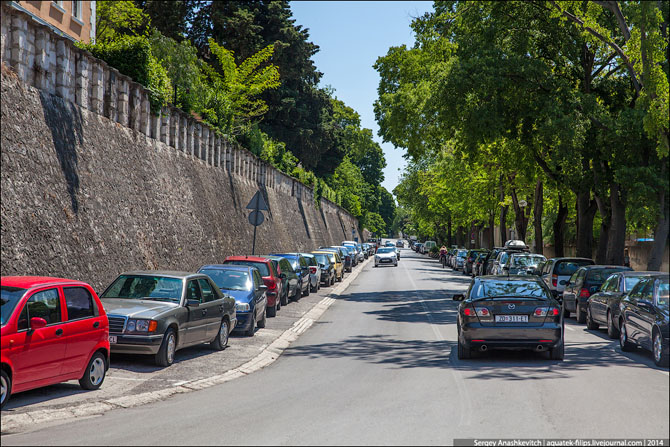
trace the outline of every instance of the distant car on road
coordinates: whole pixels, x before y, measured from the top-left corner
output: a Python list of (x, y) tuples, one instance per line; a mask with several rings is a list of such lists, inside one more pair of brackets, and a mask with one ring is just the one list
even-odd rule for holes
[(628, 351), (638, 346), (652, 352), (656, 366), (667, 367), (669, 363), (669, 304), (670, 300), (669, 287), (669, 275), (665, 273), (658, 273), (655, 275), (647, 277), (638, 282), (631, 291), (621, 302), (620, 329), (619, 341), (622, 351)]
[(404, 242), (401, 240), (397, 240), (396, 245), (396, 247), (400, 248), (404, 248)]
[(271, 253), (270, 256), (278, 256), (287, 259), (296, 275), (297, 275), (299, 284), (300, 284), (301, 296), (309, 296), (311, 291), (310, 282), (310, 273), (309, 266), (306, 259), (298, 253)]
[(116, 353), (153, 355), (158, 366), (169, 366), (174, 362), (176, 350), (207, 342), (214, 350), (222, 350), (227, 346), (229, 334), (236, 323), (235, 300), (228, 295), (224, 295), (210, 277), (202, 273), (163, 271), (133, 271), (120, 274), (101, 295), (101, 302), (108, 314), (111, 352)]
[(587, 265), (579, 268), (571, 277), (565, 287), (562, 298), (563, 307), (563, 311), (566, 317), (570, 316), (570, 312), (576, 312), (577, 323), (586, 323), (586, 310), (588, 299), (590, 295), (597, 292), (608, 277), (615, 272), (624, 271), (632, 271), (630, 267), (610, 265)]
[(458, 341), (458, 349), (457, 354), (459, 359), (468, 359), (475, 350), (482, 352), (492, 349), (531, 349), (537, 351), (548, 351), (551, 359), (560, 360), (564, 359), (564, 340), (563, 317), (560, 311), (560, 305), (543, 282), (537, 277), (513, 276), (482, 276), (474, 278), (472, 283), (465, 295), (454, 295), (454, 299), (462, 301), (459, 306), (457, 323)]
[(382, 247), (378, 249), (374, 259), (374, 266), (377, 267), (381, 265), (392, 265), (397, 267), (398, 263), (397, 255), (394, 247)]
[(320, 250), (316, 250), (311, 253), (316, 254), (322, 254), (326, 255), (329, 259), (332, 264), (333, 262), (335, 281), (342, 281), (344, 277), (344, 262), (340, 257), (339, 252), (334, 249), (329, 250), (325, 249)]
[(102, 384), (109, 366), (110, 348), (108, 318), (98, 296), (89, 284), (76, 280), (48, 277), (9, 276), (0, 278), (1, 302), (1, 315), (0, 352), (2, 366), (0, 407), (4, 407), (12, 394), (71, 380), (78, 380), (81, 387), (87, 390), (98, 389)]

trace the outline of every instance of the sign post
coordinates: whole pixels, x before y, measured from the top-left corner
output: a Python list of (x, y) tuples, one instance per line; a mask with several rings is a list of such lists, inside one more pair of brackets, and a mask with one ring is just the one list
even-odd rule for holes
[(256, 235), (257, 227), (263, 223), (265, 218), (261, 211), (267, 211), (269, 210), (268, 206), (263, 197), (261, 191), (258, 191), (253, 197), (245, 209), (249, 209), (253, 210), (249, 215), (248, 219), (250, 224), (254, 225), (254, 230), (252, 246), (252, 255), (255, 255), (255, 249)]

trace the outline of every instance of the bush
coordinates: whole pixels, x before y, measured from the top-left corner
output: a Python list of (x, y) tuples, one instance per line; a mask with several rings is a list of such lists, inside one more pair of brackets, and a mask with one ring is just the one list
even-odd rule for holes
[(431, 247), (430, 252), (431, 254), (435, 254), (439, 252), (439, 248), (435, 245), (436, 246)]
[(166, 70), (152, 54), (150, 43), (146, 37), (140, 36), (124, 36), (117, 40), (109, 43), (79, 44), (78, 46), (92, 53), (92, 55), (104, 61), (109, 65), (130, 78), (146, 87), (149, 92), (149, 96), (152, 112), (158, 113), (163, 106), (167, 104), (172, 92), (171, 84)]

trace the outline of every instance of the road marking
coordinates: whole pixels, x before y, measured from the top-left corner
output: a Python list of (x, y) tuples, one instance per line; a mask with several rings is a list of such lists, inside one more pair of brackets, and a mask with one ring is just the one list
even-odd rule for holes
[(571, 331), (575, 331), (575, 329), (574, 329), (570, 326), (565, 326), (565, 328)]

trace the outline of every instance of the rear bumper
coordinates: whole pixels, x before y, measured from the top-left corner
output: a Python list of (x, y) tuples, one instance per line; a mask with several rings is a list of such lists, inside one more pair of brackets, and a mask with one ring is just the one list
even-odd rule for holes
[(529, 348), (536, 348), (539, 344), (546, 348), (553, 347), (560, 343), (562, 339), (562, 329), (560, 324), (552, 322), (537, 326), (513, 326), (509, 325), (492, 327), (488, 326), (484, 327), (479, 323), (470, 323), (461, 327), (459, 339), (463, 345), (476, 348), (485, 345), (490, 348), (524, 349)]
[(266, 293), (267, 299), (267, 307), (274, 307), (277, 303), (279, 301), (276, 292), (268, 292)]
[(237, 314), (237, 320), (233, 330), (238, 331), (244, 331), (248, 330), (252, 319), (250, 317), (252, 312), (246, 312), (242, 313), (238, 311)]
[(156, 354), (160, 348), (162, 342), (163, 336), (162, 334), (150, 335), (131, 335), (109, 334), (117, 337), (117, 343), (110, 344), (110, 350), (112, 353), (133, 354)]

